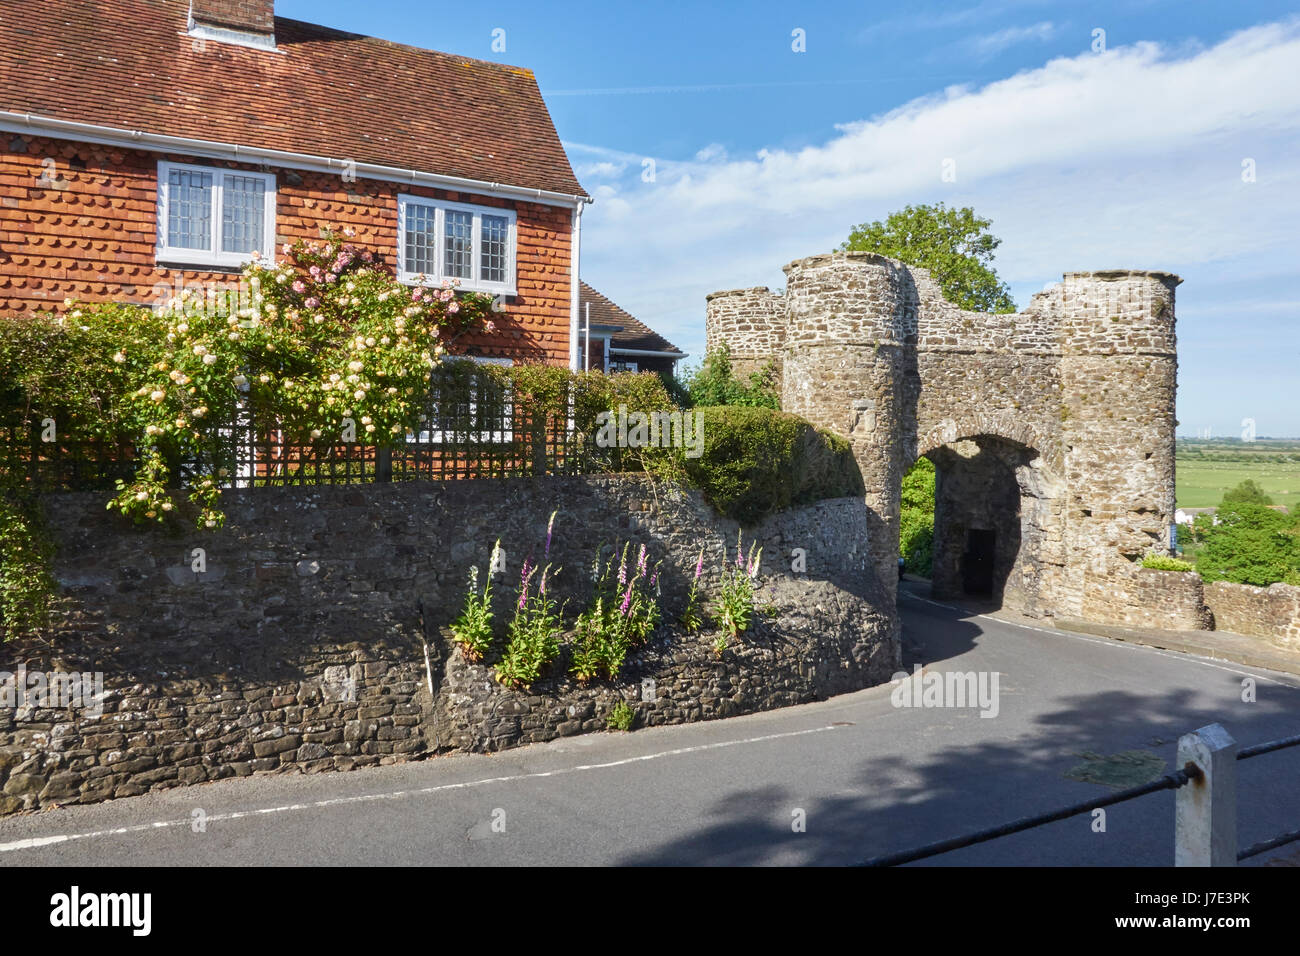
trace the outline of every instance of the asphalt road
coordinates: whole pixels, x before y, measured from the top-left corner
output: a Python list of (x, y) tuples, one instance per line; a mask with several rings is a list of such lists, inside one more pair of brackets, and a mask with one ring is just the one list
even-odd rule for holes
[[(931, 671), (999, 672), (998, 715), (982, 719), (977, 708), (895, 708), (889, 685), (782, 711), (687, 726), (575, 737), (489, 756), (457, 756), (345, 773), (244, 778), (0, 820), (0, 867), (53, 865), (478, 864), (843, 864), (932, 842), (1109, 792), (1104, 786), (1065, 776), (1090, 759), (1129, 751), (1172, 769), (1178, 735), (1217, 720), (1244, 746), (1300, 732), (1300, 678), (1077, 634), (1027, 627), (940, 606), (909, 595), (902, 599), (909, 661), (923, 660)], [(919, 865), (1171, 865), (1174, 795), (1164, 791), (1108, 809), (1104, 833), (1087, 814), (939, 857)], [(1300, 826), (1300, 748), (1240, 763), (1239, 832), (1242, 846)], [(1242, 702), (1242, 678), (1255, 677), (1257, 701)], [(1295, 859), (1295, 845), (1256, 860)]]

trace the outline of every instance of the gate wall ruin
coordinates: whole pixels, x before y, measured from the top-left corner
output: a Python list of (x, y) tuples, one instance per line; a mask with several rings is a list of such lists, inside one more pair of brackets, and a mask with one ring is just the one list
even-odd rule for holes
[[(930, 456), (940, 468), (935, 537), (948, 559), (961, 531), (985, 520), (979, 510), (1005, 512), (1018, 496), (1014, 554), (1000, 554), (1003, 605), (1030, 615), (1123, 623), (1148, 599), (1137, 575), (1144, 552), (1166, 549), (1168, 528), (1173, 523), (1176, 358), (1174, 296), (1179, 277), (1165, 272), (1126, 270), (1065, 273), (1062, 283), (1036, 295), (1022, 313), (988, 314), (962, 310), (946, 301), (928, 272), (873, 253), (840, 252), (801, 259), (787, 265), (785, 294), (758, 288), (713, 293), (707, 300), (707, 342), (710, 350), (727, 341), (738, 374), (774, 361), (781, 375), (782, 407), (849, 438), (863, 475), (871, 521), (868, 546), (884, 582), (896, 579), (900, 487), (903, 474), (920, 455)], [(1166, 617), (1165, 626), (1203, 627), (1204, 608), (1192, 598)], [(1009, 501), (991, 501), (995, 473), (1015, 477)], [(936, 568), (936, 594), (953, 589), (954, 571)]]

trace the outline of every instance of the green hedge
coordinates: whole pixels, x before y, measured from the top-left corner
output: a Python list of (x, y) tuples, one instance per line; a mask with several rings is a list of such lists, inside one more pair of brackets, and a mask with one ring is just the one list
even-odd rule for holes
[(760, 407), (716, 406), (695, 409), (703, 418), (703, 453), (699, 458), (684, 458), (687, 476), (719, 513), (748, 525), (786, 508), (828, 498), (863, 494), (862, 478), (848, 442), (794, 415)]

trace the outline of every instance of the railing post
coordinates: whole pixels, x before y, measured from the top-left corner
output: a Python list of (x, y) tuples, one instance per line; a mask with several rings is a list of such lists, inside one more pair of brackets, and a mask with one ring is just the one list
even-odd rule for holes
[(1177, 759), (1180, 768), (1192, 764), (1199, 772), (1197, 777), (1176, 791), (1175, 840), (1175, 866), (1237, 866), (1236, 742), (1220, 724), (1214, 723), (1179, 738)]
[(375, 477), (377, 482), (392, 482), (392, 448), (388, 446), (376, 448), (375, 457), (376, 466)]

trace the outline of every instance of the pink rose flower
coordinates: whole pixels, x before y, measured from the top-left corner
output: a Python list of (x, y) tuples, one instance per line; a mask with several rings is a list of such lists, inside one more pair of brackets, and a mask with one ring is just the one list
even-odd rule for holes
[(300, 294), (306, 292), (306, 287), (302, 280), (295, 280), (292, 285), (292, 290)]

